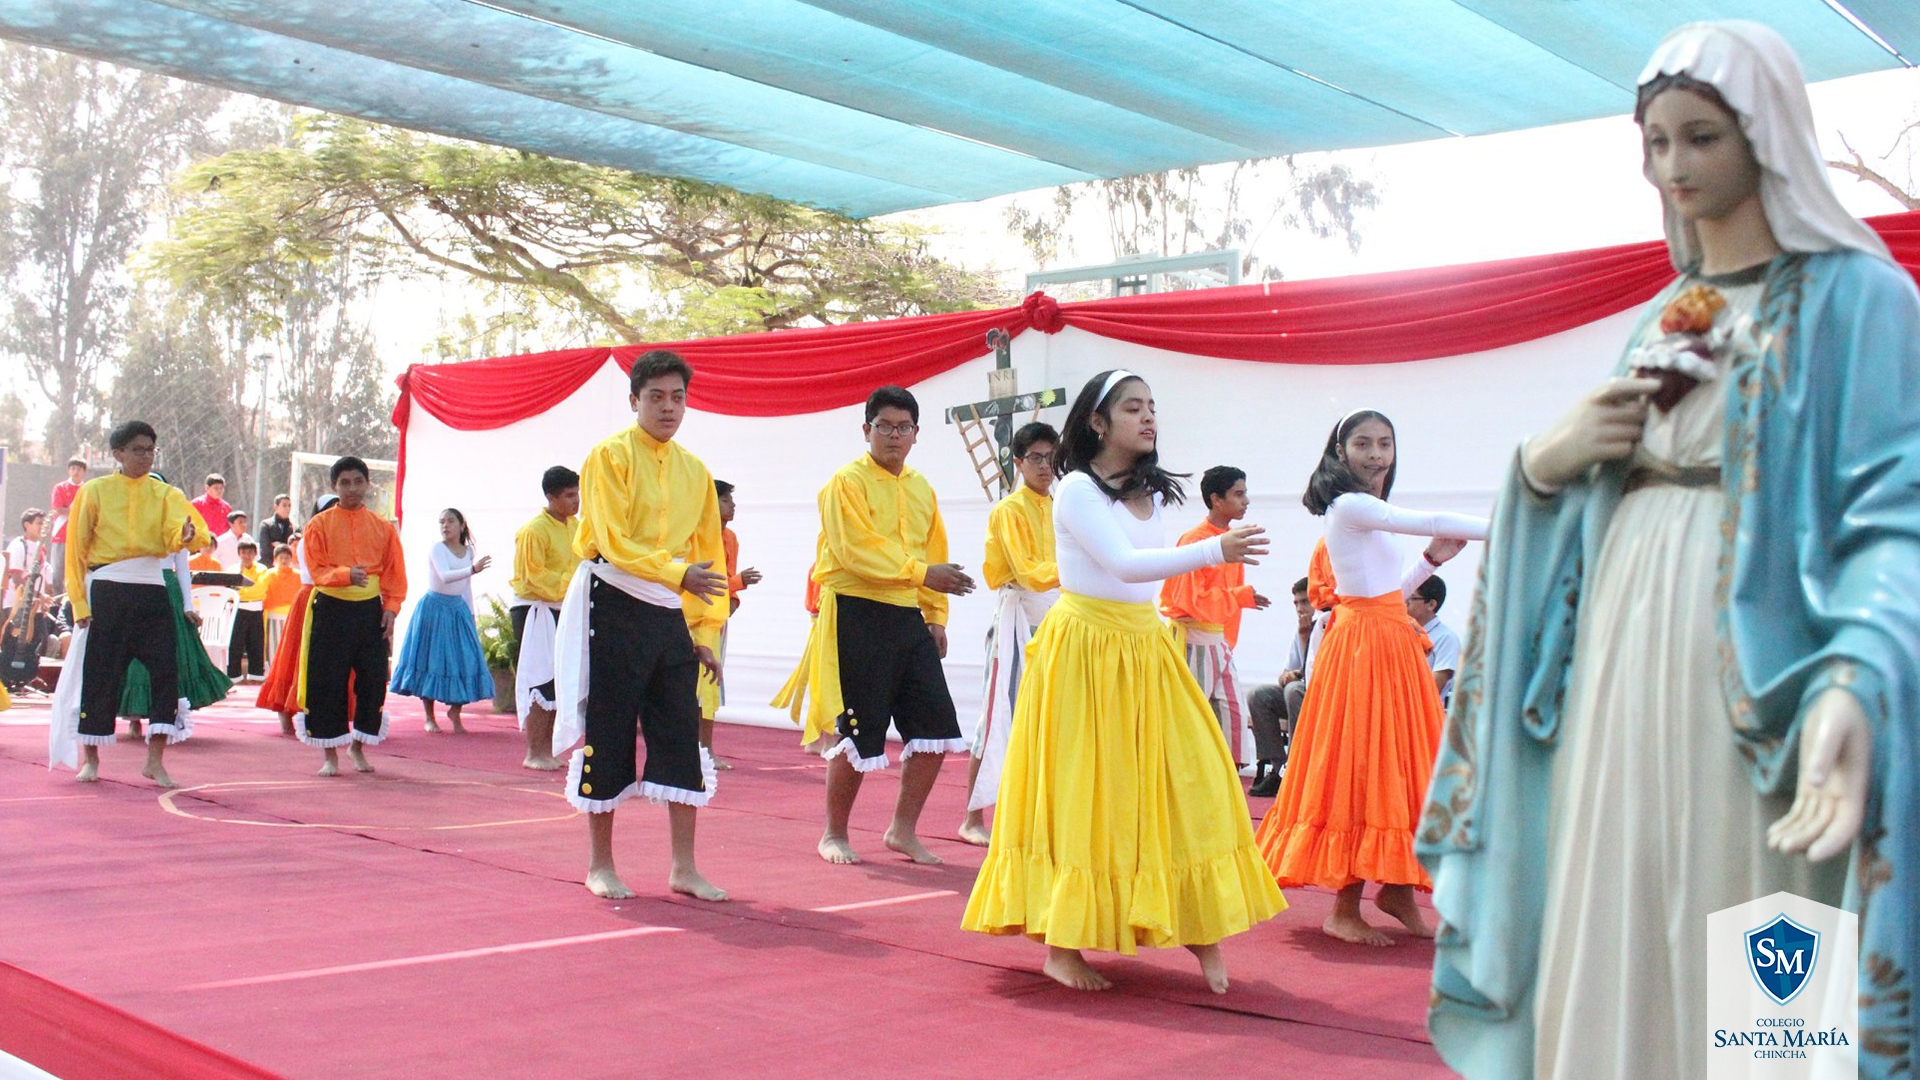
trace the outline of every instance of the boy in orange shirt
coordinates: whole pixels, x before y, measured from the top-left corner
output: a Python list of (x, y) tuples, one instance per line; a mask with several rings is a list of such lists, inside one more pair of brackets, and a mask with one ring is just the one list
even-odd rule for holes
[[(1245, 713), (1239, 691), (1232, 650), (1237, 641), (1242, 613), (1246, 608), (1265, 609), (1271, 601), (1244, 582), (1244, 564), (1227, 563), (1171, 578), (1164, 584), (1160, 601), (1160, 611), (1180, 629), (1190, 668), (1220, 721), (1230, 752), (1244, 764), (1240, 750)], [(1214, 466), (1202, 475), (1201, 492), (1208, 511), (1208, 518), (1178, 540), (1184, 546), (1223, 534), (1247, 513), (1250, 503), (1243, 470), (1228, 466)]]

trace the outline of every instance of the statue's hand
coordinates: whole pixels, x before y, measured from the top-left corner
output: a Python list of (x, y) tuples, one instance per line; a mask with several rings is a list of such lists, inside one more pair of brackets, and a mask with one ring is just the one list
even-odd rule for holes
[(1841, 688), (1828, 689), (1815, 700), (1803, 721), (1798, 787), (1792, 808), (1768, 829), (1767, 840), (1773, 850), (1784, 853), (1804, 852), (1810, 861), (1821, 862), (1849, 849), (1863, 824), (1871, 773), (1872, 743), (1868, 720), (1854, 696)]

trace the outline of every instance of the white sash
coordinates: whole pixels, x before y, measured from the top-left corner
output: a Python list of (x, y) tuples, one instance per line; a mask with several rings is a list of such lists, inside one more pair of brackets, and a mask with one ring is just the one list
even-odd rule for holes
[(1000, 589), (996, 614), (990, 635), (985, 700), (971, 749), (981, 763), (969, 798), (968, 811), (983, 809), (996, 803), (1013, 717), (1019, 679), (1025, 660), (1026, 647), (1036, 627), (1059, 596), (1058, 589), (1038, 594), (1010, 584)]
[[(49, 770), (61, 765), (77, 770), (80, 756), (78, 734), (82, 689), (82, 682), (89, 631), (86, 626), (74, 630), (62, 667), (62, 673), (52, 701), (49, 729)], [(152, 556), (139, 556), (104, 565), (90, 571), (86, 575), (89, 601), (92, 581), (102, 580), (122, 583), (164, 585), (163, 570), (169, 560)]]
[(557, 757), (568, 753), (575, 744), (583, 740), (585, 727), (584, 711), (589, 687), (590, 662), (589, 641), (590, 624), (588, 607), (593, 563), (582, 562), (577, 567), (562, 604), (555, 631), (553, 668), (556, 687), (555, 720), (552, 737), (552, 753)]
[(537, 687), (555, 679), (555, 653), (557, 638), (556, 614), (561, 607), (551, 602), (528, 600), (516, 597), (512, 607), (527, 609), (516, 657), (515, 697), (519, 726), (524, 732), (530, 709), (536, 705), (549, 710), (553, 710), (556, 704), (537, 691)]

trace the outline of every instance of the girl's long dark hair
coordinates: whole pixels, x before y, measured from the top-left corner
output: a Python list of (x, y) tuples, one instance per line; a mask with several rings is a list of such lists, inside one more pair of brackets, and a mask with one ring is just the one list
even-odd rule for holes
[(462, 545), (466, 546), (471, 544), (470, 532), (465, 518), (461, 511), (456, 508), (449, 507), (443, 510), (443, 514), (453, 514), (460, 526), (459, 538)]
[(1173, 474), (1159, 467), (1157, 449), (1140, 457), (1131, 472), (1121, 477), (1116, 487), (1094, 472), (1091, 465), (1103, 446), (1090, 421), (1096, 412), (1111, 423), (1111, 403), (1122, 387), (1133, 381), (1145, 381), (1136, 376), (1122, 380), (1104, 397), (1100, 391), (1114, 371), (1110, 369), (1093, 376), (1076, 396), (1062, 429), (1054, 454), (1054, 474), (1063, 477), (1074, 471), (1085, 472), (1108, 497), (1117, 501), (1136, 497), (1144, 493), (1156, 494), (1165, 503), (1178, 505), (1184, 501), (1184, 490), (1179, 480), (1187, 474)]
[[(1370, 487), (1358, 477), (1341, 457), (1340, 449), (1359, 425), (1370, 420), (1378, 420), (1387, 426), (1391, 435), (1395, 433), (1391, 420), (1382, 413), (1372, 410), (1358, 410), (1337, 423), (1329, 436), (1321, 458), (1310, 478), (1302, 502), (1316, 516), (1324, 515), (1331, 503), (1341, 495), (1353, 492), (1370, 492)], [(1395, 459), (1385, 475), (1382, 498), (1390, 496), (1397, 472), (1398, 459), (1396, 434)]]

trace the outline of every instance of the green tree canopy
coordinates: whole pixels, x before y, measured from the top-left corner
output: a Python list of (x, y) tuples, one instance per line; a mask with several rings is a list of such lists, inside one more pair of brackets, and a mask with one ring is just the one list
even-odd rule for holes
[(154, 263), (182, 287), (244, 303), (270, 323), (278, 300), (297, 288), (301, 269), (354, 248), (419, 272), (455, 272), (586, 316), (610, 339), (624, 343), (965, 309), (998, 300), (988, 279), (929, 255), (923, 234), (698, 182), (642, 175), (479, 144), (454, 142), (338, 116), (300, 117), (284, 145), (228, 153), (187, 170), (177, 188), (192, 201), (176, 219), (170, 238), (153, 252)]

